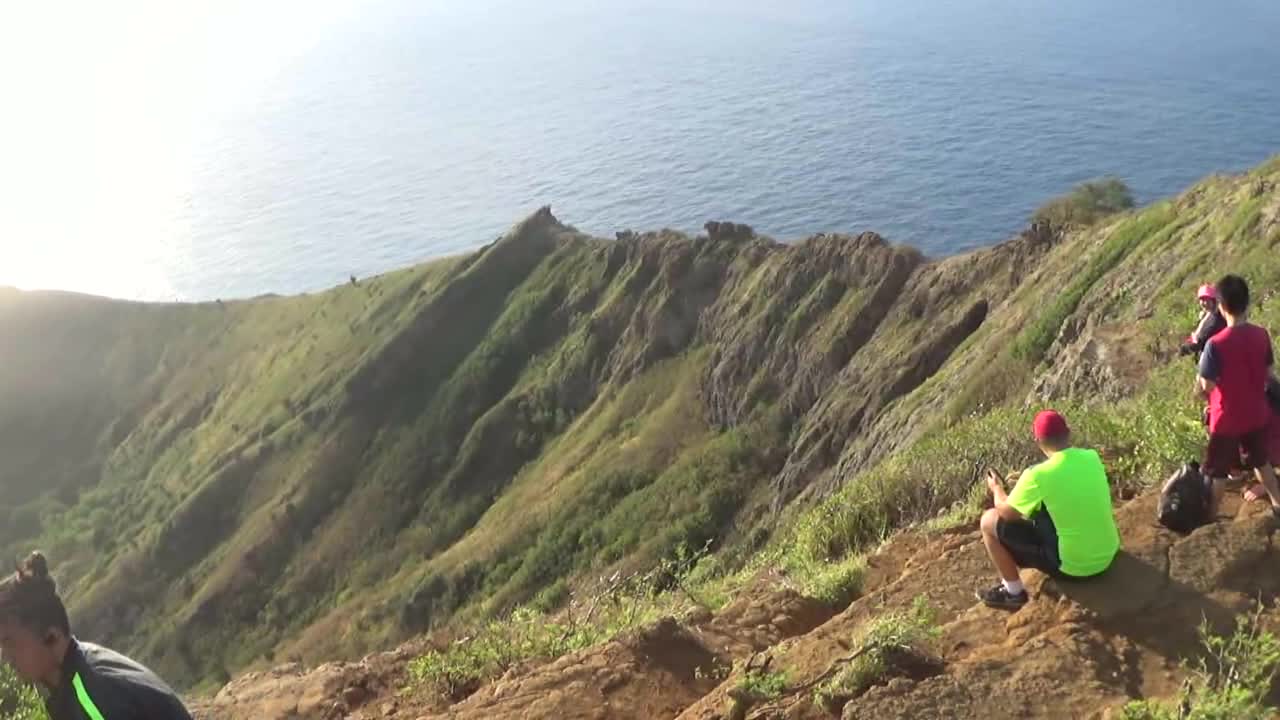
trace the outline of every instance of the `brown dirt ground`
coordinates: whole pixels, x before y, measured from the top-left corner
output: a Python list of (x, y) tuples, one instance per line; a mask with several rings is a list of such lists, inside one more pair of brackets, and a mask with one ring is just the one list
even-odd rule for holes
[[(543, 665), (516, 669), (456, 705), (445, 707), (430, 699), (398, 692), (411, 649), (371, 656), (360, 663), (326, 665), (307, 672), (289, 667), (239, 678), (194, 710), (201, 720), (238, 720), (250, 718), (503, 718), (727, 720), (737, 671), (721, 681), (716, 671), (760, 653), (787, 675), (788, 691), (778, 700), (752, 708), (747, 718), (825, 719), (830, 718), (1104, 718), (1130, 698), (1172, 696), (1185, 678), (1183, 663), (1200, 651), (1197, 628), (1202, 619), (1224, 632), (1260, 598), (1268, 609), (1263, 620), (1280, 627), (1280, 612), (1270, 608), (1280, 592), (1280, 578), (1272, 543), (1276, 526), (1263, 508), (1228, 500), (1222, 520), (1182, 538), (1154, 524), (1155, 494), (1146, 494), (1124, 505), (1117, 514), (1125, 549), (1108, 574), (1087, 582), (1066, 583), (1026, 572), (1034, 600), (1015, 614), (987, 609), (975, 601), (974, 590), (994, 580), (974, 526), (938, 533), (902, 532), (870, 558), (863, 595), (837, 615), (763, 577), (717, 615), (695, 612), (678, 621), (669, 617), (643, 630)], [(936, 648), (944, 665), (926, 672), (905, 672), (845, 704), (838, 715), (814, 702), (810, 684), (852, 651), (855, 634), (865, 622), (890, 609), (907, 607), (920, 595), (934, 608), (943, 632)]]

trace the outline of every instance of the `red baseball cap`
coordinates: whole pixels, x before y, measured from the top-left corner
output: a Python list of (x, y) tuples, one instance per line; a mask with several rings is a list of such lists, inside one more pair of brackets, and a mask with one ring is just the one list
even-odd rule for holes
[(1042, 441), (1048, 438), (1061, 437), (1069, 433), (1069, 428), (1065, 419), (1059, 412), (1050, 409), (1040, 411), (1035, 417), (1033, 424), (1033, 432), (1037, 441)]

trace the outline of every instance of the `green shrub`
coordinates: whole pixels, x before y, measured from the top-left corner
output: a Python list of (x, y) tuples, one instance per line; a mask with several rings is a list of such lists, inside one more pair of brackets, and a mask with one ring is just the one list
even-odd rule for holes
[(931, 657), (932, 647), (941, 631), (936, 625), (934, 612), (923, 597), (917, 597), (909, 611), (896, 611), (875, 619), (862, 629), (855, 641), (856, 650), (851, 659), (815, 690), (815, 699), (818, 704), (836, 712), (847, 701), (862, 694), (871, 687), (885, 680), (903, 658), (913, 657), (923, 660)]
[(566, 581), (562, 578), (540, 591), (532, 603), (532, 607), (539, 612), (551, 612), (563, 606), (570, 599), (570, 592)]
[(0, 720), (47, 720), (48, 716), (41, 698), (35, 688), (19, 679), (7, 664), (0, 662)]
[(785, 690), (787, 685), (787, 677), (785, 673), (780, 671), (750, 670), (743, 673), (736, 686), (736, 694), (752, 702), (765, 702), (779, 698)]
[(1055, 228), (1086, 226), (1105, 216), (1133, 208), (1135, 203), (1131, 191), (1123, 181), (1113, 176), (1080, 183), (1069, 193), (1051, 200), (1036, 210), (1032, 217), (1032, 222), (1044, 222)]
[(1150, 700), (1134, 701), (1123, 707), (1122, 720), (1264, 720), (1275, 717), (1275, 709), (1265, 703), (1280, 664), (1280, 640), (1260, 627), (1259, 618), (1255, 616), (1238, 618), (1236, 631), (1228, 637), (1211, 635), (1206, 625), (1201, 627), (1201, 635), (1206, 653), (1194, 670), (1192, 679), (1175, 702), (1167, 703)]
[(520, 608), (506, 618), (485, 623), (472, 634), (443, 649), (431, 650), (409, 664), (409, 677), (415, 683), (426, 683), (445, 696), (457, 700), (474, 692), (484, 681), (497, 676), (522, 661), (555, 658), (598, 642), (604, 638), (604, 628), (589, 622), (558, 622), (530, 608)]

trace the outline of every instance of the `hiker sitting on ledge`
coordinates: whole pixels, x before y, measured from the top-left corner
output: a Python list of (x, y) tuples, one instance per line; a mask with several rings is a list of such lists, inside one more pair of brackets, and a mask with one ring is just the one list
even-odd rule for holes
[(984, 543), (1002, 581), (996, 586), (977, 595), (989, 608), (1020, 609), (1029, 599), (1020, 575), (1020, 568), (1033, 568), (1059, 578), (1088, 578), (1108, 570), (1121, 545), (1112, 510), (1110, 487), (1101, 458), (1095, 450), (1071, 447), (1069, 427), (1061, 414), (1049, 409), (1037, 414), (1033, 424), (1034, 440), (1048, 459), (1023, 471), (1011, 494), (1007, 494), (999, 474), (989, 468), (986, 480), (994, 500), (994, 507), (983, 512), (980, 525)]

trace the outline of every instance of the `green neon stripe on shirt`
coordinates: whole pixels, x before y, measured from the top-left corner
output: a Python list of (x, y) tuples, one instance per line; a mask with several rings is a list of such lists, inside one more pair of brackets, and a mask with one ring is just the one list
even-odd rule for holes
[(92, 720), (104, 720), (104, 717), (95, 704), (85, 688), (78, 672), (73, 675), (72, 681), (79, 702), (88, 717)]

